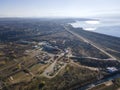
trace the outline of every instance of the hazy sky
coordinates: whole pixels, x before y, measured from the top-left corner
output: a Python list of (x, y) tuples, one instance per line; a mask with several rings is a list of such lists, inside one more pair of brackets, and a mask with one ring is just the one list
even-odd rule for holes
[(0, 0), (0, 17), (65, 17), (82, 17), (100, 15), (110, 15), (114, 14), (114, 15), (119, 13), (120, 15), (120, 0)]

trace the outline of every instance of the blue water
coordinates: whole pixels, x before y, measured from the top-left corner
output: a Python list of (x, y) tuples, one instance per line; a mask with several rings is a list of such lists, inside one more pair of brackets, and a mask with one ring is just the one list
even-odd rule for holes
[(73, 23), (71, 23), (72, 26), (76, 28), (82, 27), (84, 30), (88, 30), (94, 32), (96, 32), (109, 35), (117, 37), (120, 37), (120, 19), (118, 18), (116, 19), (112, 18), (108, 19), (110, 18), (107, 19), (103, 18), (104, 19), (100, 18), (97, 22), (96, 20), (94, 24), (94, 22), (87, 23), (86, 21), (77, 21)]

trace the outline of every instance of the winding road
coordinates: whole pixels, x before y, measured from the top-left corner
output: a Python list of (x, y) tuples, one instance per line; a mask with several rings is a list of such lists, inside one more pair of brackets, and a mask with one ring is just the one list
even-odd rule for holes
[(50, 66), (46, 68), (42, 74), (44, 76), (48, 78), (52, 78), (56, 76), (61, 70), (62, 69), (67, 65), (65, 63), (64, 66), (63, 66), (57, 71), (58, 72), (51, 76), (47, 74), (53, 72), (54, 72), (54, 68), (58, 60), (59, 60), (63, 57), (65, 56), (61, 54), (60, 56), (59, 54), (59, 56)]

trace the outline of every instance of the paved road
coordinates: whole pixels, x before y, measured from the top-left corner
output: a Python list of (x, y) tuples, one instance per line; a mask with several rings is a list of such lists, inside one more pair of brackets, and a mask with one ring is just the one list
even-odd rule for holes
[(56, 76), (62, 68), (66, 66), (66, 64), (63, 66), (62, 66), (60, 70), (57, 70), (59, 71), (52, 76), (49, 76), (48, 73), (50, 73), (54, 71), (54, 67), (59, 59), (60, 59), (65, 55), (59, 55), (59, 56), (50, 66), (46, 68), (44, 72), (43, 71), (42, 75), (48, 78), (52, 78)]
[(76, 89), (73, 90), (88, 90), (94, 87), (104, 83), (108, 81), (114, 80), (115, 79), (120, 78), (120, 74), (118, 73), (116, 74), (111, 76), (97, 81), (93, 83), (86, 85), (82, 87), (80, 87)]
[(104, 59), (97, 58), (91, 57), (82, 57), (74, 56), (70, 56), (70, 58), (75, 58), (86, 59), (99, 60), (107, 60), (105, 61), (109, 60), (107, 61), (112, 60), (110, 61), (114, 60), (112, 58)]
[(88, 40), (85, 38), (74, 32), (69, 29), (65, 26), (64, 25), (65, 30), (75, 36), (79, 38), (80, 39), (81, 39), (86, 43), (88, 43), (94, 47), (102, 52), (107, 55), (114, 60), (117, 60), (115, 57), (108, 53), (104, 50), (97, 46), (92, 42), (89, 40)]
[(75, 61), (71, 61), (72, 64), (77, 66), (81, 68), (84, 68), (95, 71), (99, 71), (99, 69), (98, 68), (90, 67), (82, 65), (79, 64), (74, 62)]
[(50, 66), (46, 68), (42, 75), (48, 78), (50, 78), (52, 77), (47, 74), (47, 73), (52, 72), (53, 72), (53, 69), (57, 61), (56, 59)]

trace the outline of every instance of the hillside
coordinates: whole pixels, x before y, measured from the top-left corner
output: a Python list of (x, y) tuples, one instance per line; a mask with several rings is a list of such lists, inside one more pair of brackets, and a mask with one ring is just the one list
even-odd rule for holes
[(120, 59), (120, 38), (115, 37), (103, 34), (96, 33), (94, 32), (86, 31), (81, 28), (74, 28), (70, 26), (71, 27), (69, 27), (71, 31), (72, 29), (72, 31), (77, 33), (82, 36), (94, 43), (105, 50), (106, 51), (112, 54), (117, 58)]
[[(79, 87), (84, 87), (89, 84), (99, 81), (107, 77), (116, 75), (119, 71), (120, 67), (120, 62), (118, 61), (120, 58), (120, 38), (109, 36), (102, 34), (86, 31), (81, 28), (74, 28), (66, 23), (71, 22), (77, 19), (38, 19), (40, 20), (32, 19), (2, 19), (0, 22), (0, 80), (1, 78), (0, 85), (0, 89), (5, 90), (61, 90), (70, 90)], [(112, 68), (114, 67), (116, 71), (113, 71), (113, 73), (110, 73), (107, 68)], [(80, 19), (83, 20), (85, 19)]]

